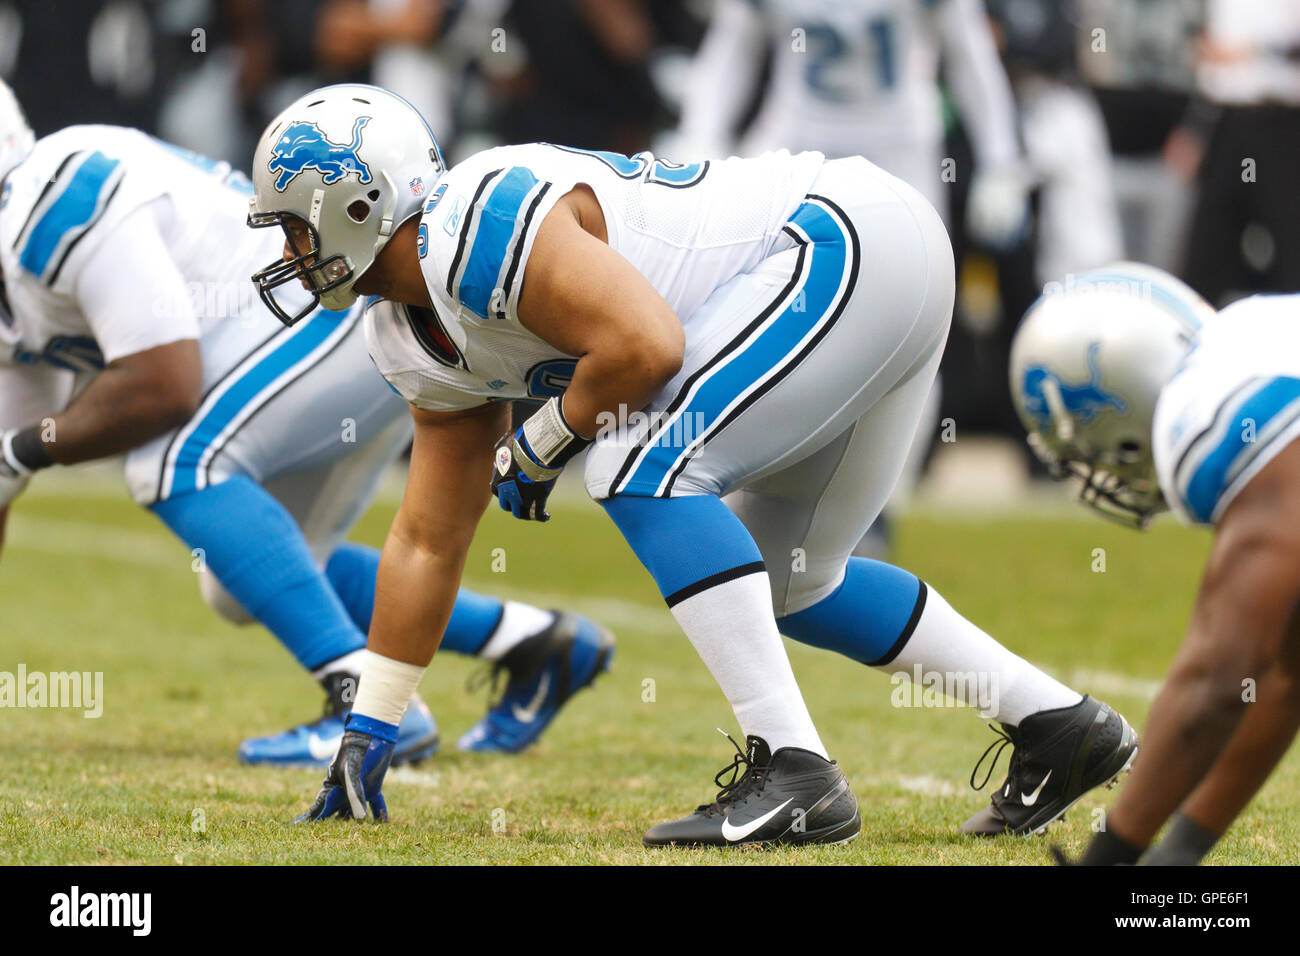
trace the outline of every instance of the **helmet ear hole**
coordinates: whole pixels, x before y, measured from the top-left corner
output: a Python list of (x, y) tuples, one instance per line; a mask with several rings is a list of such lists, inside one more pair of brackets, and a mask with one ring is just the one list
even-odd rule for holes
[(367, 193), (367, 197), (373, 204), (379, 201), (381, 195), (379, 189), (372, 189)]
[(367, 219), (371, 210), (371, 206), (363, 200), (356, 200), (347, 206), (347, 214), (354, 222), (361, 223)]

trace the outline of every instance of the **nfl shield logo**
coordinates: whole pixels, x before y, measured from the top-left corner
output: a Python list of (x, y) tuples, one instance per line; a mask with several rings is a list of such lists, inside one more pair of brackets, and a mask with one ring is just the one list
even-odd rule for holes
[(418, 196), (424, 192), (424, 185), (421, 177), (417, 177), (408, 184), (413, 195)]

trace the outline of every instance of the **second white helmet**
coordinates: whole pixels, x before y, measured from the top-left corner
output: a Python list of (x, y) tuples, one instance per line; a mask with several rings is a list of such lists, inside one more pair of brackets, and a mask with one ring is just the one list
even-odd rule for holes
[[(399, 226), (420, 211), (427, 192), (446, 169), (434, 132), (415, 108), (395, 93), (368, 85), (342, 84), (314, 90), (290, 105), (267, 126), (255, 149), (253, 171), (255, 194), (250, 203), (249, 226), (282, 226), (294, 255), (270, 264), (252, 277), (264, 301), (285, 324), (291, 325), (315, 309), (317, 302), (333, 310), (348, 308), (358, 297), (352, 285), (369, 268)], [(273, 290), (289, 282), (304, 284), (312, 293), (311, 302), (293, 312), (285, 310)]]
[(1120, 263), (1046, 286), (1044, 293), (1027, 312), (1013, 340), (1010, 362), (1012, 400), (1033, 448), (1059, 478), (1071, 475), (1082, 479), (1081, 499), (1102, 513), (1140, 526), (1164, 507), (1152, 453), (1152, 429), (1158, 395), (1198, 340), (1202, 325), (1214, 317), (1214, 310), (1183, 282), (1157, 268), (1131, 263)]

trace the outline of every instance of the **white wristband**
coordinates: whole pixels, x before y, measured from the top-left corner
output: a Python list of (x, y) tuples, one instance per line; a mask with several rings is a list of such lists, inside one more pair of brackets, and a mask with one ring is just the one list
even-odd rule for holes
[(400, 724), (408, 702), (416, 690), (427, 667), (394, 660), (367, 650), (361, 667), (357, 694), (351, 711), (355, 714), (394, 725)]
[(12, 445), (14, 437), (18, 434), (18, 429), (12, 429), (0, 433), (0, 457), (18, 476), (26, 476), (31, 474), (31, 469), (18, 460), (13, 452)]

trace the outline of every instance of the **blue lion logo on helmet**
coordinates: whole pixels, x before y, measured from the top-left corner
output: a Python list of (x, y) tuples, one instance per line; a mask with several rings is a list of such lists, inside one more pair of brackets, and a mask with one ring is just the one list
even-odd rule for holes
[(1088, 381), (1079, 385), (1068, 385), (1054, 372), (1041, 365), (1031, 365), (1024, 371), (1022, 390), (1026, 412), (1042, 425), (1050, 423), (1051, 413), (1043, 388), (1046, 380), (1054, 381), (1064, 406), (1074, 419), (1083, 424), (1090, 424), (1105, 408), (1112, 408), (1121, 415), (1127, 411), (1127, 403), (1117, 395), (1106, 391), (1100, 386), (1101, 374), (1097, 359), (1101, 343), (1095, 342), (1088, 347), (1087, 360), (1090, 377)]
[(371, 182), (372, 176), (368, 166), (358, 155), (362, 130), (371, 118), (366, 116), (356, 118), (350, 143), (340, 145), (329, 140), (315, 123), (295, 122), (288, 126), (277, 142), (268, 165), (269, 172), (280, 173), (274, 184), (276, 191), (283, 191), (300, 174), (311, 167), (320, 171), (324, 185), (332, 185), (354, 172), (362, 185)]

